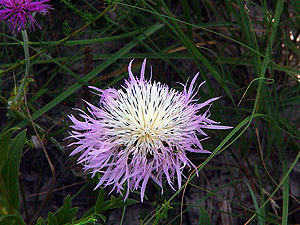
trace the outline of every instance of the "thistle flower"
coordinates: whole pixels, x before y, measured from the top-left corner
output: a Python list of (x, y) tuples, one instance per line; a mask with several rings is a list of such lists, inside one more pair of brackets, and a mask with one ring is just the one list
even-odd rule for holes
[(0, 0), (0, 22), (5, 21), (9, 22), (9, 29), (14, 33), (16, 29), (19, 33), (21, 29), (25, 29), (26, 23), (28, 23), (31, 30), (31, 27), (34, 31), (35, 29), (34, 25), (35, 25), (41, 29), (41, 27), (39, 23), (34, 19), (33, 14), (35, 13), (39, 13), (43, 14), (48, 13), (48, 10), (51, 9), (51, 6), (43, 3), (49, 2), (50, 0), (33, 1), (31, 0)]
[[(85, 170), (92, 174), (92, 178), (97, 173), (103, 174), (95, 188), (103, 186), (113, 185), (113, 189), (122, 194), (125, 185), (127, 186), (126, 199), (130, 191), (140, 190), (142, 202), (149, 178), (154, 180), (162, 189), (163, 177), (174, 190), (174, 177), (177, 176), (178, 186), (181, 187), (182, 172), (185, 167), (197, 168), (187, 157), (187, 152), (210, 153), (209, 151), (204, 150), (197, 135), (208, 136), (202, 129), (227, 129), (232, 127), (222, 126), (209, 118), (210, 114), (209, 109), (212, 102), (219, 98), (213, 98), (199, 104), (194, 98), (199, 88), (194, 87), (198, 74), (194, 76), (189, 87), (185, 84), (182, 92), (178, 91), (158, 82), (148, 80), (144, 78), (146, 62), (145, 59), (141, 68), (140, 78), (135, 77), (131, 72), (132, 60), (128, 66), (129, 78), (121, 89), (109, 88), (105, 90), (101, 90), (95, 87), (89, 87), (99, 92), (100, 100), (99, 106), (95, 106), (87, 102), (88, 108), (88, 113), (79, 110), (84, 122), (78, 120), (72, 115), (68, 116), (75, 125), (70, 126), (74, 129), (69, 137), (79, 140), (72, 144), (77, 146), (71, 155), (82, 153), (77, 162), (83, 165)], [(209, 107), (202, 115), (198, 112), (205, 106)]]

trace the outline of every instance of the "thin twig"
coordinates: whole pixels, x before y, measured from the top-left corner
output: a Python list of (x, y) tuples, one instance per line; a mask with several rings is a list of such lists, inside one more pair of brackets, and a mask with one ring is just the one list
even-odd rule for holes
[[(183, 212), (183, 205), (184, 197), (187, 186), (188, 183), (192, 175), (192, 174), (196, 172), (196, 169), (194, 169), (190, 174), (188, 178), (187, 177), (187, 182), (184, 184), (185, 186), (183, 190), (181, 203), (180, 212), (180, 224), (182, 224), (182, 222), (183, 216), (182, 218)], [(198, 171), (201, 172), (204, 177), (208, 183), (208, 185), (211, 192), (212, 190), (212, 189), (209, 182), (207, 178), (202, 171)], [(197, 166), (197, 171), (201, 166), (202, 164), (201, 164)], [(211, 196), (211, 198), (211, 206), (212, 208), (212, 204), (213, 200)]]
[(55, 175), (55, 170), (53, 165), (48, 154), (42, 141), (39, 134), (31, 117), (30, 111), (27, 104), (26, 94), (24, 91), (24, 100), (26, 109), (28, 113), (28, 118), (29, 116), (30, 121), (38, 139), (41, 144), (43, 150), (50, 168), (52, 176), (51, 186), (46, 196), (41, 204), (39, 208), (36, 212), (32, 218), (29, 223), (29, 225), (33, 224), (36, 219), (37, 218), (46, 202), (50, 199), (53, 189), (54, 189), (56, 180)]

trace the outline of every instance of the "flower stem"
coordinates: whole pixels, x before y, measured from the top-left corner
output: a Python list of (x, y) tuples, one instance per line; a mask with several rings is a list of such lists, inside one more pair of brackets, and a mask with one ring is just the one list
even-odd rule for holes
[(25, 56), (25, 66), (26, 64), (24, 78), (23, 77), (22, 82), (20, 87), (18, 90), (17, 96), (10, 102), (9, 107), (9, 108), (13, 110), (17, 110), (19, 108), (20, 100), (24, 92), (25, 87), (26, 87), (28, 76), (29, 76), (30, 62), (28, 40), (28, 36), (26, 31), (25, 29), (21, 31), (23, 38), (23, 44)]

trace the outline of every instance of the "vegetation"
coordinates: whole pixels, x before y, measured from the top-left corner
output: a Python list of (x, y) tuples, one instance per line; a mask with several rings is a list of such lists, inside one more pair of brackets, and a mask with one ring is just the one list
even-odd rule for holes
[[(21, 34), (11, 34), (6, 23), (1, 23), (0, 108), (0, 213), (0, 224), (129, 224), (128, 221), (145, 224), (227, 224), (272, 224), (300, 224), (299, 209), (300, 186), (297, 179), (299, 175), (300, 139), (299, 129), (300, 77), (299, 62), (300, 0), (259, 0), (255, 1), (227, 0), (202, 1), (184, 0), (179, 1), (161, 0), (113, 1), (63, 0), (49, 2), (53, 9), (46, 15), (36, 14), (42, 30), (28, 31), (29, 56), (24, 55), (24, 42)], [(71, 140), (67, 138), (71, 123), (67, 115), (78, 113), (73, 108), (87, 109), (82, 99), (95, 104), (99, 104), (99, 96), (91, 94), (88, 86), (92, 85), (102, 89), (120, 86), (128, 75), (127, 65), (134, 57), (133, 70), (138, 75), (143, 59), (148, 58), (146, 76), (150, 77), (150, 64), (152, 69), (152, 78), (182, 91), (180, 83), (185, 83), (191, 77), (200, 72), (197, 82), (207, 81), (201, 88), (197, 97), (201, 103), (210, 98), (222, 96), (211, 108), (211, 118), (233, 128), (229, 130), (207, 131), (210, 138), (202, 141), (204, 149), (210, 150), (212, 154), (190, 154), (189, 158), (198, 168), (199, 176), (193, 171), (185, 170), (186, 178), (178, 191), (173, 190), (166, 185), (163, 194), (156, 184), (149, 182), (144, 203), (140, 203), (139, 193), (132, 193), (126, 201), (108, 188), (93, 190), (99, 178), (85, 175), (74, 157), (69, 156), (73, 146), (67, 147)], [(22, 86), (25, 70), (30, 74)], [(20, 89), (21, 97), (11, 105)], [(130, 216), (137, 211), (135, 219)]]

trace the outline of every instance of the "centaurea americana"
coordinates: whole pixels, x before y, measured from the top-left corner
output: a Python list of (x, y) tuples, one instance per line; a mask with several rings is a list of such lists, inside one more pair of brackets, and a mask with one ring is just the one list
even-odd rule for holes
[(24, 31), (26, 28), (26, 24), (28, 24), (30, 28), (31, 29), (35, 30), (35, 25), (41, 29), (40, 25), (36, 20), (33, 15), (35, 13), (39, 13), (43, 14), (47, 13), (49, 9), (51, 9), (50, 5), (44, 3), (51, 1), (49, 0), (39, 0), (35, 1), (29, 0), (0, 0), (0, 21), (6, 21), (9, 25), (9, 29), (14, 33), (15, 31), (19, 32), (23, 29)]
[[(83, 164), (85, 170), (95, 176), (96, 172), (103, 174), (96, 187), (113, 185), (113, 189), (122, 194), (122, 190), (127, 186), (126, 199), (130, 191), (141, 190), (141, 201), (143, 201), (145, 190), (149, 179), (154, 180), (162, 189), (163, 177), (174, 190), (174, 177), (177, 176), (178, 187), (181, 187), (182, 172), (185, 167), (197, 168), (187, 157), (187, 152), (210, 153), (209, 151), (204, 150), (197, 135), (208, 136), (202, 129), (228, 129), (228, 126), (221, 126), (216, 122), (210, 119), (210, 106), (218, 97), (210, 99), (202, 103), (198, 103), (194, 98), (197, 93), (198, 89), (195, 85), (198, 74), (193, 77), (188, 88), (188, 84), (183, 85), (183, 91), (178, 91), (158, 82), (145, 79), (146, 59), (141, 66), (140, 78), (135, 77), (131, 70), (132, 60), (128, 66), (129, 78), (121, 89), (110, 88), (103, 90), (93, 87), (89, 87), (100, 93), (100, 102), (98, 107), (86, 102), (88, 109), (88, 114), (81, 110), (80, 116), (85, 120), (79, 121), (73, 115), (69, 116), (74, 125), (69, 137), (76, 139), (71, 145), (77, 145), (71, 156), (81, 152), (78, 163)], [(203, 114), (199, 112), (203, 107), (208, 107)]]
[(30, 63), (29, 58), (29, 49), (28, 45), (29, 43), (26, 28), (27, 24), (30, 29), (35, 30), (35, 25), (41, 29), (40, 24), (36, 21), (34, 17), (34, 13), (41, 13), (43, 14), (48, 13), (48, 9), (52, 9), (50, 5), (44, 3), (51, 1), (49, 0), (39, 0), (35, 1), (29, 0), (0, 0), (0, 22), (5, 21), (8, 25), (13, 34), (16, 30), (18, 33), (22, 31), (23, 40), (24, 40), (23, 44), (24, 48), (26, 65), (25, 73), (18, 92), (13, 100), (9, 101), (9, 108), (16, 111), (19, 107), (19, 102), (24, 92), (24, 89), (28, 81)]

